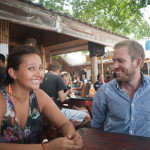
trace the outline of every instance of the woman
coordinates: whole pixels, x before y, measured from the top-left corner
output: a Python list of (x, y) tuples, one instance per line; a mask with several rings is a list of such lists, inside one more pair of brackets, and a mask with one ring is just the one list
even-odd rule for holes
[(74, 77), (73, 86), (72, 90), (74, 91), (75, 95), (81, 95), (81, 92), (83, 84), (81, 80), (80, 82), (79, 76), (75, 75)]
[[(6, 78), (0, 90), (0, 124), (1, 122), (0, 131), (0, 149), (11, 150), (27, 150), (31, 149), (42, 150), (68, 149), (80, 149), (82, 146), (82, 141), (81, 137), (75, 130), (73, 126), (62, 114), (49, 96), (39, 89), (39, 85), (43, 78), (44, 74), (43, 70), (40, 56), (38, 51), (36, 48), (28, 46), (19, 46), (14, 49), (8, 56), (8, 62), (6, 72)], [(59, 138), (51, 141), (44, 144), (40, 142), (42, 142), (41, 136), (42, 126), (42, 114), (51, 122), (58, 128), (60, 129), (64, 137)]]
[(67, 87), (67, 88), (64, 92), (68, 94), (69, 96), (69, 94), (73, 94), (72, 86), (72, 82), (70, 74), (67, 72), (64, 71), (60, 73), (60, 75), (63, 79), (65, 83), (65, 84)]

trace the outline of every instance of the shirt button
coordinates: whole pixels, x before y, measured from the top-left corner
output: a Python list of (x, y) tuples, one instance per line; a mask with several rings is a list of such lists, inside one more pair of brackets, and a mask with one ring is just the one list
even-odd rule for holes
[(134, 120), (134, 118), (131, 119)]
[(134, 107), (134, 104), (132, 104), (132, 107)]

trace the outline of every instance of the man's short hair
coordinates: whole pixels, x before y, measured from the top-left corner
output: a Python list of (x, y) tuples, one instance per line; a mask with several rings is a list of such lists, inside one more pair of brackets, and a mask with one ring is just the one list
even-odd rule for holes
[(98, 80), (100, 76), (101, 76), (103, 75), (99, 73), (98, 73), (97, 78)]
[(5, 61), (5, 56), (2, 54), (0, 54), (0, 61), (1, 59), (4, 64)]
[(49, 67), (49, 71), (54, 71), (54, 72), (58, 70), (61, 70), (61, 67), (59, 63), (57, 62), (52, 62)]
[(129, 51), (129, 55), (131, 56), (131, 60), (133, 61), (137, 58), (140, 57), (142, 60), (141, 66), (139, 67), (143, 68), (144, 63), (145, 55), (144, 49), (141, 44), (136, 41), (132, 40), (124, 40), (118, 43), (114, 46), (114, 49), (117, 49), (123, 47), (127, 47)]

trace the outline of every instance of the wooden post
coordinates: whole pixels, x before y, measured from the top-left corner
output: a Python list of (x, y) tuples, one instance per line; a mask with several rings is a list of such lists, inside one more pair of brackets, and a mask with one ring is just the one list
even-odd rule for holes
[(7, 44), (9, 43), (9, 23), (10, 22), (6, 21), (0, 19), (0, 43)]
[(91, 60), (91, 72), (92, 80), (92, 84), (94, 84), (97, 80), (98, 69), (97, 60), (97, 56), (94, 56), (90, 58)]
[(41, 53), (41, 57), (43, 66), (44, 67), (43, 70), (44, 68), (44, 72), (45, 74), (46, 66), (46, 62), (45, 57), (46, 59), (45, 54), (45, 50), (42, 44), (41, 46), (41, 50), (40, 48)]
[(102, 80), (104, 84), (104, 73), (103, 60), (103, 56), (101, 56), (101, 75), (103, 76)]
[(49, 55), (50, 53), (50, 65), (52, 62), (52, 55), (50, 51)]

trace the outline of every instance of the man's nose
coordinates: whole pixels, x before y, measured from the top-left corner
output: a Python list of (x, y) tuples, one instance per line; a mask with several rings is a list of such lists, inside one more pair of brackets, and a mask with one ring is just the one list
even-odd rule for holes
[(119, 68), (119, 64), (116, 60), (113, 65), (113, 67), (114, 69)]

